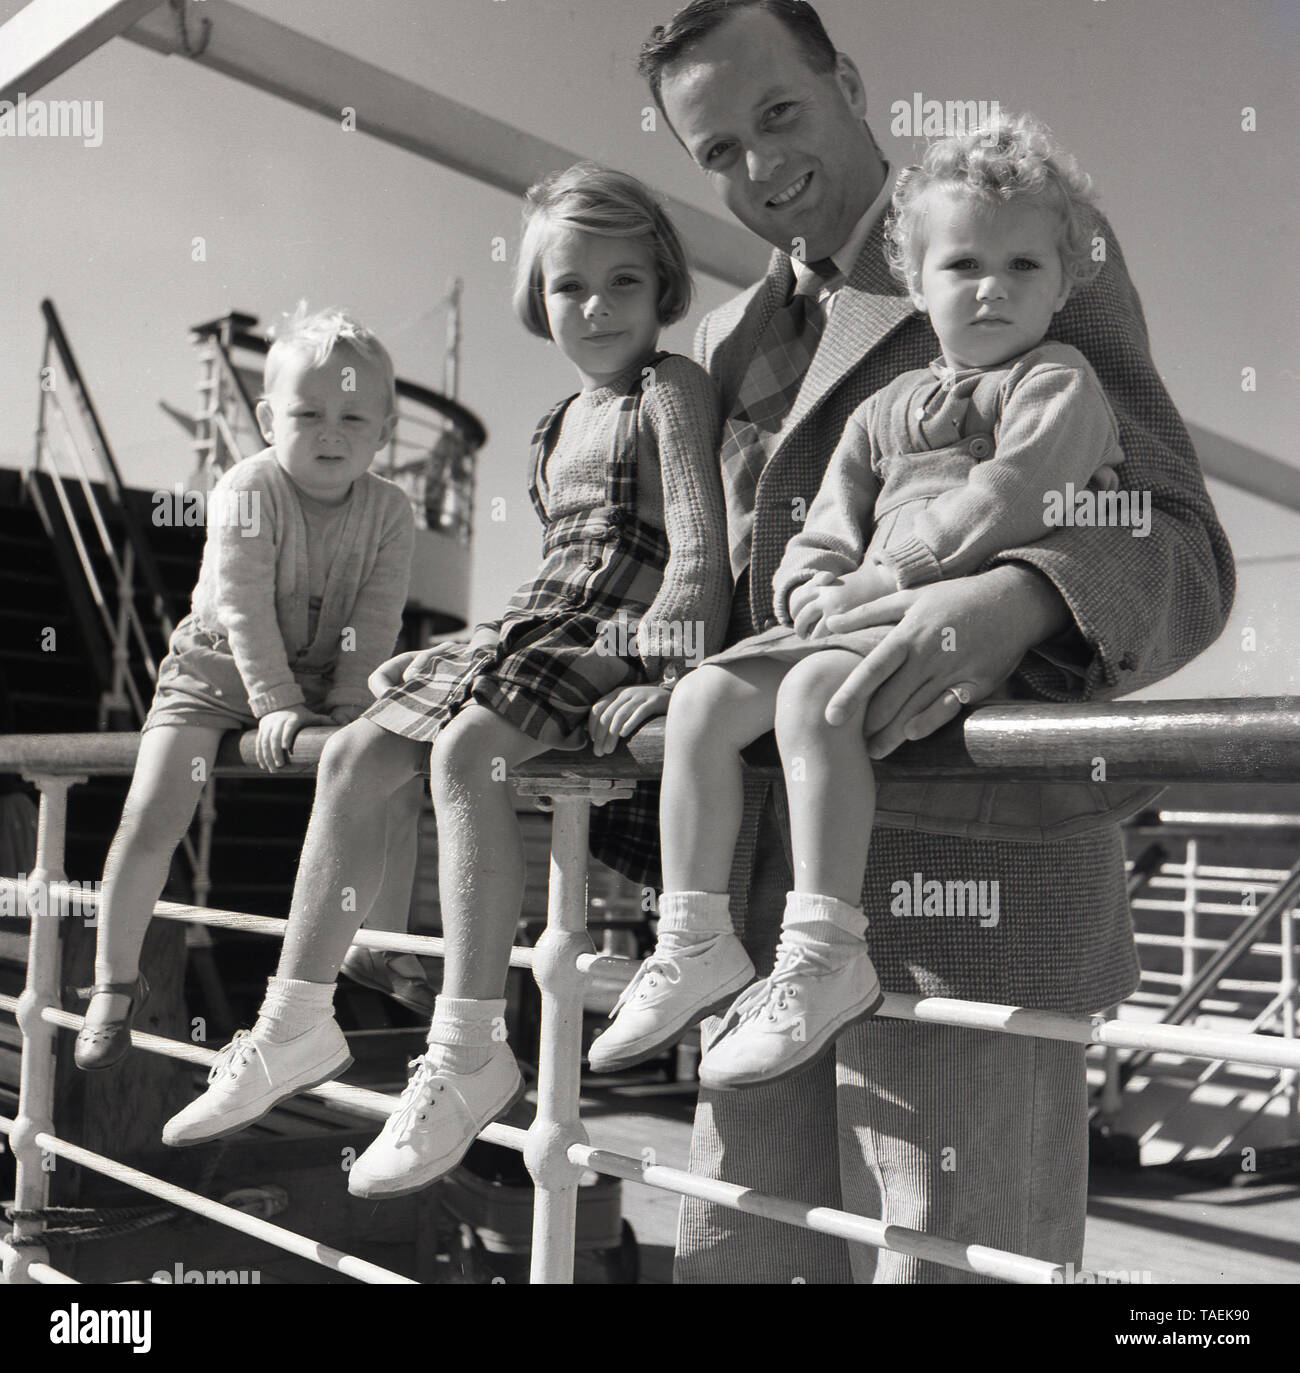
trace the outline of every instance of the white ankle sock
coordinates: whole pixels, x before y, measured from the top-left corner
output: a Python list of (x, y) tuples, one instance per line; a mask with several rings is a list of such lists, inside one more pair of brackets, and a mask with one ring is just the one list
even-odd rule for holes
[(273, 1043), (284, 1043), (332, 1018), (335, 983), (323, 984), (273, 976), (268, 981), (268, 990), (259, 1012), (258, 1023), (264, 1036)]
[(789, 892), (787, 897), (782, 929), (787, 942), (808, 942), (815, 941), (837, 947), (848, 948), (864, 943), (868, 922), (861, 909), (830, 896), (815, 893)]
[(475, 1072), (486, 1064), (496, 1044), (504, 1041), (506, 999), (456, 998), (440, 995), (436, 998), (434, 1013), (427, 1040), (430, 1047), (439, 1049), (441, 1064), (452, 1073), (463, 1074)]
[(680, 949), (702, 943), (733, 930), (729, 909), (729, 894), (698, 891), (664, 892), (659, 899), (657, 949), (660, 953), (670, 954)]

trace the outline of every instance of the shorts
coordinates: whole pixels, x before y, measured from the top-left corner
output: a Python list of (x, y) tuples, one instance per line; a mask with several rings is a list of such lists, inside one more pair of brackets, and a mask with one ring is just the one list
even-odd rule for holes
[[(160, 665), (153, 703), (141, 727), (141, 732), (162, 725), (194, 725), (243, 731), (257, 727), (258, 721), (250, 708), (247, 691), (226, 638), (202, 628), (192, 614), (185, 617), (172, 632), (168, 653)], [(306, 703), (310, 709), (326, 714), (325, 700), (333, 681), (320, 673), (293, 673), (303, 690)]]

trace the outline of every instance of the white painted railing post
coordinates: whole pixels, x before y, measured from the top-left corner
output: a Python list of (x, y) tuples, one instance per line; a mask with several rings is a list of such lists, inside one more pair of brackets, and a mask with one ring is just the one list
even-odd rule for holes
[[(67, 881), (64, 865), (68, 788), (87, 779), (83, 777), (23, 774), (40, 789), (36, 867), (28, 878), (30, 926), (26, 985), (15, 1014), (22, 1037), (18, 1112), (9, 1142), (16, 1159), (15, 1208), (19, 1213), (44, 1211), (48, 1201), (49, 1181), (37, 1135), (53, 1131), (56, 1029), (41, 1017), (46, 1007), (60, 1007), (61, 947), (57, 905), (50, 893), (51, 883)], [(29, 1283), (28, 1263), (48, 1263), (46, 1248), (28, 1242), (44, 1234), (44, 1221), (15, 1218), (9, 1240), (22, 1248), (5, 1253), (2, 1279), (7, 1283)], [(35, 903), (30, 898), (33, 887), (38, 895)]]
[[(1116, 1121), (1122, 1108), (1123, 1089), (1120, 1080), (1120, 1067), (1118, 1050), (1108, 1044), (1103, 1051), (1104, 1076), (1099, 1107), (1099, 1113), (1104, 1123), (1111, 1125)], [(1105, 1019), (1110, 1020), (1118, 1015), (1118, 1006), (1112, 1006), (1104, 1012)]]
[[(1286, 990), (1282, 1005), (1282, 1032), (1284, 1039), (1295, 1040), (1297, 1030), (1297, 972), (1296, 949), (1297, 927), (1295, 910), (1286, 910), (1281, 913), (1279, 927), (1281, 950), (1281, 981)], [(1287, 1069), (1283, 1071), (1283, 1086), (1293, 1114), (1300, 1114), (1300, 1071)]]
[(535, 1185), (530, 1280), (533, 1284), (565, 1284), (573, 1281), (579, 1179), (584, 1169), (569, 1160), (569, 1147), (589, 1143), (579, 1116), (582, 1021), (586, 976), (578, 967), (579, 956), (595, 952), (586, 927), (590, 805), (631, 794), (631, 785), (602, 780), (584, 781), (529, 778), (516, 782), (521, 794), (548, 797), (553, 814), (547, 926), (536, 947), (533, 968), (542, 1003), (536, 1115), (525, 1142), (524, 1159)]
[(1198, 891), (1197, 870), (1199, 853), (1197, 839), (1188, 837), (1184, 870), (1184, 881), (1182, 961), (1180, 993), (1185, 993), (1192, 984), (1198, 970), (1198, 951), (1196, 944), (1198, 933), (1197, 908)]

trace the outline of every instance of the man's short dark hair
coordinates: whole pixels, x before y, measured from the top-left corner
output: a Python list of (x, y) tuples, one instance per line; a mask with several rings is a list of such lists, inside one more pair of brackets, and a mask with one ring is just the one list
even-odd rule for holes
[(664, 70), (735, 14), (747, 10), (760, 10), (772, 15), (783, 23), (800, 49), (807, 64), (814, 72), (825, 73), (835, 69), (838, 54), (813, 6), (804, 0), (693, 0), (674, 15), (667, 25), (657, 26), (642, 46), (637, 71), (649, 84), (657, 104), (662, 112), (661, 84)]

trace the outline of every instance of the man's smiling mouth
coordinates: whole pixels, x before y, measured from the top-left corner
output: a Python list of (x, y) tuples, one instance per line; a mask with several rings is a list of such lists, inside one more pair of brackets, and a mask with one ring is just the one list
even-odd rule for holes
[(781, 208), (799, 196), (811, 181), (812, 172), (805, 174), (785, 190), (778, 195), (770, 198), (766, 203), (769, 208)]

